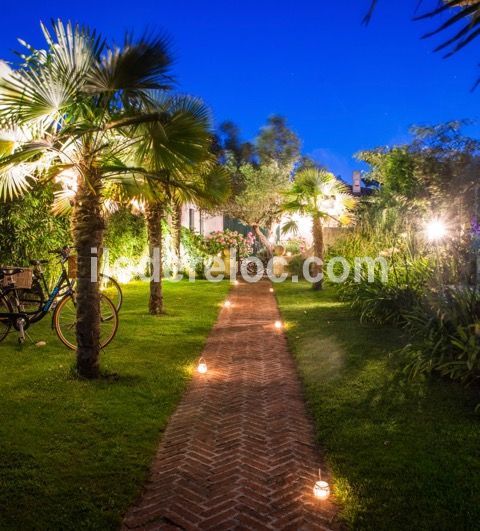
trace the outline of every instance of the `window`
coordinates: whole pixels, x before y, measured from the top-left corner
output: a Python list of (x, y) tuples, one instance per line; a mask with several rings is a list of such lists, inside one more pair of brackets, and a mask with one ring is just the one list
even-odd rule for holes
[(192, 208), (190, 208), (189, 211), (189, 227), (192, 232), (195, 228), (195, 210)]
[(200, 222), (200, 227), (199, 231), (201, 235), (204, 235), (204, 216), (202, 212), (202, 211), (199, 212)]

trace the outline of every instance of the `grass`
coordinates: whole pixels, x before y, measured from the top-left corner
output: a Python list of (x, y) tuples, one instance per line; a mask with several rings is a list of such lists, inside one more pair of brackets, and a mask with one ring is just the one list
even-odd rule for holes
[(474, 406), (480, 399), (477, 391), (464, 389), (445, 381), (434, 379), (410, 382), (402, 371), (401, 361), (395, 351), (403, 344), (399, 330), (362, 325), (345, 304), (338, 302), (332, 288), (315, 294), (306, 283), (276, 285), (276, 293), (287, 327), (287, 336), (303, 379), (307, 401), (314, 418), (318, 440), (326, 452), (335, 480), (335, 490), (343, 506), (343, 516), (347, 524), (356, 529), (442, 530), (478, 529), (480, 518), (480, 418), (474, 414)]
[(148, 283), (132, 283), (124, 288), (125, 296), (118, 335), (102, 356), (102, 369), (119, 375), (118, 380), (80, 381), (72, 377), (73, 355), (62, 346), (51, 329), (48, 318), (30, 329), (33, 340), (47, 340), (47, 347), (41, 348), (30, 345), (19, 347), (13, 334), (0, 345), (0, 529), (16, 530), (35, 529), (61, 530), (116, 529), (122, 514), (139, 493), (161, 435), (191, 376), (195, 361), (217, 316), (219, 303), (228, 291), (228, 283), (216, 284), (201, 282), (165, 283), (166, 315), (156, 319), (146, 313)]

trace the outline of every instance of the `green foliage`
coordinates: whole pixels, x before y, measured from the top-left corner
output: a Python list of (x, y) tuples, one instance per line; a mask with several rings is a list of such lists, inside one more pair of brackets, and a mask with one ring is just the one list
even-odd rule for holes
[(212, 258), (205, 241), (205, 238), (199, 234), (184, 227), (182, 227), (181, 236), (181, 243), (183, 251), (182, 256), (182, 264), (186, 272), (193, 270), (198, 278), (203, 278), (204, 270), (205, 265), (210, 265)]
[(48, 251), (70, 243), (69, 220), (52, 216), (51, 207), (53, 199), (53, 191), (52, 186), (43, 184), (36, 184), (28, 195), (22, 199), (0, 204), (0, 263), (22, 265), (29, 265), (29, 259), (48, 259)]
[(480, 378), (480, 295), (477, 290), (452, 288), (430, 293), (421, 299), (417, 305), (409, 312), (405, 314), (406, 326), (410, 336), (416, 338), (414, 342), (405, 347), (404, 352), (408, 354), (410, 361), (408, 367), (413, 376), (436, 372), (447, 378), (465, 383), (472, 383)]
[(256, 145), (260, 162), (261, 164), (268, 164), (274, 161), (283, 167), (292, 168), (298, 161), (300, 157), (300, 153), (301, 143), (298, 137), (287, 125), (285, 117), (277, 115), (274, 115), (269, 117), (266, 125), (261, 130), (259, 135), (256, 140)]
[(288, 187), (289, 181), (289, 171), (275, 162), (259, 166), (245, 164), (237, 168), (229, 167), (234, 176), (234, 183), (236, 183), (236, 193), (226, 205), (225, 211), (229, 216), (238, 218), (243, 223), (248, 226), (270, 227), (274, 221), (278, 220), (281, 214), (282, 195)]
[(108, 248), (110, 261), (114, 261), (121, 257), (131, 261), (136, 262), (148, 252), (148, 246), (146, 229), (144, 216), (133, 215), (129, 209), (122, 207), (108, 218), (104, 241), (104, 246)]

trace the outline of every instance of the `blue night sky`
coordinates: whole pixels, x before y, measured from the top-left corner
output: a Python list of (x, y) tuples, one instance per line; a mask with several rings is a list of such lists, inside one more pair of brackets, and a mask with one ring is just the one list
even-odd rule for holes
[[(20, 37), (35, 45), (42, 44), (39, 21), (59, 17), (91, 25), (107, 36), (119, 41), (125, 29), (141, 34), (145, 29), (165, 31), (173, 40), (176, 59), (175, 72), (180, 91), (200, 95), (213, 109), (216, 122), (231, 119), (239, 124), (246, 140), (253, 139), (269, 114), (282, 113), (302, 139), (304, 152), (314, 156), (333, 171), (347, 178), (358, 165), (351, 156), (358, 150), (407, 141), (409, 125), (435, 123), (454, 119), (479, 117), (480, 87), (474, 94), (470, 90), (480, 72), (478, 66), (480, 40), (449, 60), (444, 60), (432, 51), (437, 40), (420, 40), (421, 34), (434, 27), (431, 21), (411, 22), (417, 0), (382, 0), (370, 26), (364, 27), (361, 22), (370, 0), (321, 1), (251, 0), (168, 1), (133, 0), (113, 2), (82, 0), (72, 2), (53, 0), (42, 2), (26, 0), (20, 3), (6, 1), (1, 10), (0, 57), (11, 61), (13, 49), (19, 49), (16, 39)], [(474, 136), (480, 136), (480, 127), (476, 124), (467, 130)], [(425, 5), (436, 5), (436, 0), (425, 0)]]

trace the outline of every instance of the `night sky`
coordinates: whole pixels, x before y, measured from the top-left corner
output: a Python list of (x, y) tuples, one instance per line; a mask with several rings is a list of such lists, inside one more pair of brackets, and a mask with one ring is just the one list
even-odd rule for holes
[[(165, 32), (172, 38), (176, 60), (174, 69), (179, 91), (199, 95), (212, 107), (217, 123), (230, 118), (239, 124), (246, 139), (253, 139), (269, 114), (282, 113), (302, 139), (304, 152), (314, 156), (333, 171), (347, 178), (358, 165), (351, 157), (358, 150), (407, 141), (409, 125), (434, 123), (461, 118), (479, 119), (480, 88), (471, 93), (471, 88), (479, 75), (480, 39), (461, 53), (446, 61), (432, 51), (438, 39), (421, 40), (421, 35), (434, 27), (433, 21), (413, 22), (412, 17), (418, 0), (382, 0), (371, 24), (366, 28), (361, 22), (370, 0), (296, 1), (241, 0), (177, 1), (119, 0), (115, 2), (50, 0), (43, 2), (26, 0), (22, 2), (4, 2), (0, 11), (0, 58), (13, 60), (12, 49), (21, 49), (16, 40), (18, 36), (35, 45), (42, 44), (39, 20), (48, 21), (54, 16), (91, 25), (118, 42), (126, 29), (141, 34), (146, 29)], [(480, 137), (480, 127), (476, 124), (466, 131), (474, 136)], [(436, 0), (424, 0), (425, 7), (436, 5)]]

